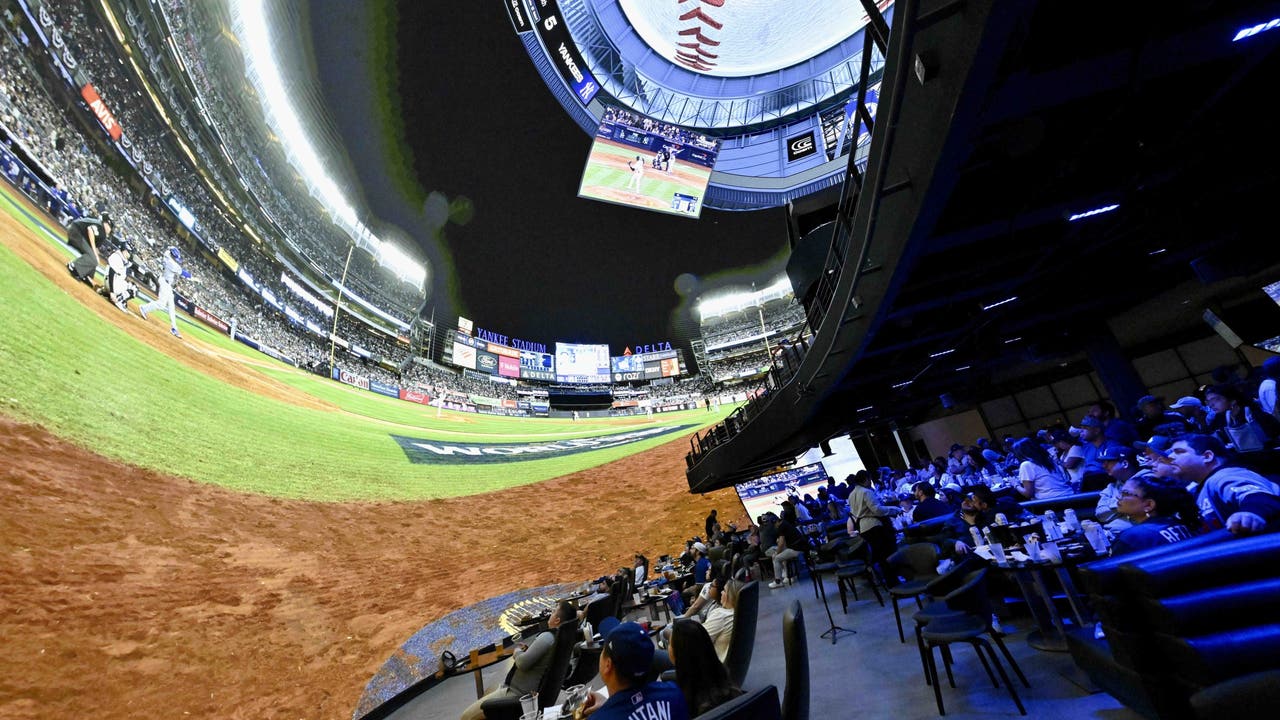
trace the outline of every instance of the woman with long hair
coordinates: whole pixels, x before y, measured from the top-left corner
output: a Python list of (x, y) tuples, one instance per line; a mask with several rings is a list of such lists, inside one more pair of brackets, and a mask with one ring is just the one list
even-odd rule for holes
[(1024, 438), (1015, 442), (1013, 446), (1014, 454), (1022, 461), (1019, 467), (1018, 476), (1020, 484), (1017, 488), (1018, 492), (1027, 499), (1044, 499), (1067, 496), (1073, 493), (1065, 473), (1049, 455), (1042, 445), (1030, 438)]
[(741, 690), (735, 687), (730, 680), (726, 668), (719, 658), (713, 643), (706, 629), (698, 622), (688, 619), (677, 619), (673, 624), (669, 652), (670, 658), (676, 670), (676, 681), (684, 696), (692, 718), (700, 715), (741, 694)]

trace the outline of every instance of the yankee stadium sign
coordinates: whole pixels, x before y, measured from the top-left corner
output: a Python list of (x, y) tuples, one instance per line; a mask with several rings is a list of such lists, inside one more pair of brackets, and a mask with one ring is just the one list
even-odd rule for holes
[(586, 438), (578, 438), (551, 442), (504, 444), (480, 443), (456, 443), (421, 439), (395, 435), (391, 436), (403, 449), (410, 462), (417, 464), (480, 464), (513, 462), (556, 457), (622, 446), (690, 429), (696, 426), (691, 424), (657, 428)]

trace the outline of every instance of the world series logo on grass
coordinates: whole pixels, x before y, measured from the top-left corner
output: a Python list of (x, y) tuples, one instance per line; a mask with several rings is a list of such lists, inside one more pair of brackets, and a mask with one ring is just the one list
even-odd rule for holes
[(417, 464), (475, 464), (500, 463), (559, 457), (574, 454), (622, 446), (694, 428), (693, 424), (655, 428), (608, 435), (549, 442), (509, 444), (475, 443), (448, 443), (394, 435), (390, 435), (402, 448), (410, 462)]

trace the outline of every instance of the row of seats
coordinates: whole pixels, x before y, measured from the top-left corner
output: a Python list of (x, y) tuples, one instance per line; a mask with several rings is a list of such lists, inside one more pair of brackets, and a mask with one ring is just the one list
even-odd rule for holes
[(1141, 714), (1153, 718), (1222, 718), (1247, 709), (1272, 712), (1280, 705), (1280, 622), (1274, 612), (1280, 607), (1280, 580), (1275, 569), (1280, 566), (1280, 534), (1272, 533), (1239, 540), (1223, 530), (1183, 542), (1088, 564), (1080, 569), (1081, 581), (1100, 620), (1106, 638), (1097, 638), (1090, 627), (1067, 635), (1074, 660), (1098, 686)]

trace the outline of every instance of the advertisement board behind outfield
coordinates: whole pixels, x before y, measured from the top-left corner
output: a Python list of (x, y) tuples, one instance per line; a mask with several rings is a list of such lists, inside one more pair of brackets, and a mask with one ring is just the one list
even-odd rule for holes
[(370, 384), (368, 379), (348, 373), (348, 372), (339, 368), (334, 370), (334, 377), (342, 383), (368, 390), (370, 389)]
[(216, 316), (197, 305), (194, 308), (194, 316), (221, 331), (223, 333), (229, 332), (229, 325)]
[(400, 390), (398, 387), (385, 384), (375, 380), (369, 380), (368, 389), (373, 392), (390, 397), (399, 399), (400, 395)]
[(426, 405), (430, 403), (431, 397), (425, 393), (409, 389), (401, 388), (399, 394), (400, 399), (406, 401)]

